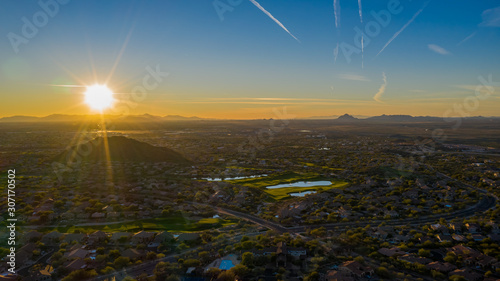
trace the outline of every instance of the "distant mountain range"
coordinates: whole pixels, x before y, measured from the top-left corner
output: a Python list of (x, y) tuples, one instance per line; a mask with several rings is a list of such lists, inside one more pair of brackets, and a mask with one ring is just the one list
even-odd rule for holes
[[(72, 115), (54, 114), (47, 116), (43, 117), (23, 116), (16, 116), (6, 117), (0, 118), (0, 122), (76, 122), (88, 120), (100, 119), (103, 118), (99, 115)], [(153, 122), (175, 120), (202, 120), (205, 118), (200, 118), (195, 116), (191, 117), (186, 117), (178, 115), (156, 116), (148, 114), (142, 115), (130, 115), (126, 116), (112, 115), (104, 115), (104, 118), (114, 120), (125, 122)]]
[[(371, 121), (376, 122), (428, 122), (443, 121), (443, 117), (423, 116), (397, 115), (383, 115), (370, 117), (368, 116), (343, 114), (345, 115), (320, 116), (308, 117), (299, 119), (308, 120), (329, 120), (345, 122)], [(103, 117), (99, 115), (69, 115), (56, 114), (43, 117), (23, 116), (13, 116), (0, 118), (0, 123), (15, 122), (71, 122), (94, 121), (102, 119)], [(202, 118), (194, 116), (188, 117), (178, 115), (156, 116), (148, 114), (142, 115), (130, 115), (126, 116), (112, 115), (104, 115), (104, 118), (108, 120), (127, 123), (144, 122), (182, 121), (211, 120), (218, 120), (216, 119)], [(477, 116), (463, 118), (469, 120), (477, 120), (500, 119), (500, 117), (487, 117)]]
[[(78, 155), (82, 157), (82, 161), (91, 162), (103, 162), (107, 160), (107, 152), (108, 150), (110, 160), (120, 162), (166, 162), (184, 165), (192, 163), (179, 153), (173, 150), (163, 147), (158, 147), (142, 142), (122, 136), (113, 136), (107, 138), (107, 145), (103, 138), (96, 138), (91, 141), (74, 146), (61, 153), (55, 160), (63, 163), (71, 158), (72, 155)], [(80, 151), (91, 151), (88, 153), (77, 153)]]

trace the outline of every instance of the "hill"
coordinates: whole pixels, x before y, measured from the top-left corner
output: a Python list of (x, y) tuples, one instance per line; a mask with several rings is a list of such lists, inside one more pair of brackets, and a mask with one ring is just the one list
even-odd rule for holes
[[(127, 162), (167, 162), (175, 164), (187, 165), (192, 163), (179, 153), (173, 150), (163, 147), (158, 147), (142, 142), (122, 136), (112, 136), (107, 139), (109, 150), (110, 161)], [(64, 152), (56, 158), (59, 161), (64, 162), (71, 155), (77, 151), (89, 151), (90, 146), (90, 153), (77, 153), (80, 155), (84, 154), (82, 161), (95, 162), (106, 161), (106, 148), (104, 139), (100, 137), (88, 142), (72, 147)]]
[(353, 117), (353, 116), (348, 114), (344, 114), (344, 115), (338, 117), (337, 120), (342, 121), (347, 121), (347, 122), (359, 120), (358, 118)]

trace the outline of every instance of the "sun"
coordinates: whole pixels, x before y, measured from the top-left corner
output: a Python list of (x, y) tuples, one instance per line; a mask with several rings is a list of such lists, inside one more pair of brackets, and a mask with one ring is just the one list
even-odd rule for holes
[(113, 98), (114, 93), (105, 85), (95, 84), (87, 87), (85, 94), (84, 92), (85, 101), (92, 109), (101, 111), (101, 112), (112, 105), (114, 101), (114, 96)]

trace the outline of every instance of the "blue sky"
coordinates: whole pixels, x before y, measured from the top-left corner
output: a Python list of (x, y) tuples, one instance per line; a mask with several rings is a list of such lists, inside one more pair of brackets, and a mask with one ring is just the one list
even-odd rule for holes
[[(1, 26), (0, 55), (0, 94), (3, 101), (0, 107), (0, 116), (21, 115), (46, 115), (54, 113), (88, 113), (90, 109), (81, 103), (84, 88), (57, 87), (52, 85), (87, 85), (106, 82), (117, 94), (117, 99), (128, 95), (147, 74), (146, 67), (158, 68), (170, 74), (147, 93), (147, 97), (130, 108), (131, 114), (181, 115), (228, 118), (273, 118), (273, 108), (286, 107), (298, 117), (351, 113), (360, 115), (395, 114), (430, 115), (440, 116), (474, 94), (473, 90), (479, 82), (478, 77), (492, 75), (493, 81), (499, 81), (500, 5), (497, 1), (390, 1), (361, 1), (363, 20), (361, 24), (357, 1), (338, 0), (334, 1), (257, 0), (264, 12), (249, 0), (219, 1), (179, 0), (175, 1), (70, 1), (66, 4), (57, 4), (59, 9), (26, 43), (19, 44), (17, 54), (10, 41), (9, 34), (22, 35), (23, 17), (33, 22), (33, 16), (44, 9), (35, 1), (3, 1), (0, 5)], [(471, 115), (497, 115), (499, 83), (492, 95), (466, 112)], [(363, 31), (363, 52), (355, 45), (356, 27)], [(383, 27), (372, 13), (392, 15)], [(347, 58), (343, 50), (355, 46), (358, 52)], [(394, 5), (400, 13), (391, 14), (388, 5)], [(223, 13), (218, 12), (215, 6), (230, 8)], [(335, 60), (335, 49), (338, 44), (339, 50)], [(58, 3), (53, 0), (40, 3)]]

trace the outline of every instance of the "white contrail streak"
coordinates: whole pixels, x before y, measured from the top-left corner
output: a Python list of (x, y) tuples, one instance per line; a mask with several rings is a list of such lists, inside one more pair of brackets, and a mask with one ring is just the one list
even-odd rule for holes
[(386, 47), (402, 32), (413, 22), (416, 18), (425, 8), (429, 2), (426, 2), (422, 8), (415, 14), (414, 15), (403, 27), (394, 34), (384, 46), (377, 54), (375, 57), (376, 57), (385, 50)]
[(335, 25), (337, 29), (340, 25), (340, 6), (338, 0), (334, 0), (333, 4), (334, 8), (335, 24)]
[(300, 43), (300, 40), (295, 37), (288, 29), (270, 13), (265, 9), (257, 2), (254, 0), (250, 0), (253, 4), (268, 16), (274, 21), (291, 36), (297, 41)]
[(456, 45), (459, 46), (467, 41), (476, 35), (477, 31), (474, 32), (468, 36), (460, 42)]
[(382, 96), (385, 92), (387, 84), (387, 78), (385, 72), (383, 72), (383, 80), (384, 82), (379, 89), (379, 90), (375, 95), (373, 98), (375, 101), (380, 102), (382, 103), (381, 98)]
[(360, 18), (360, 22), (363, 23), (362, 7), (362, 5), (361, 0), (358, 0), (359, 14)]

